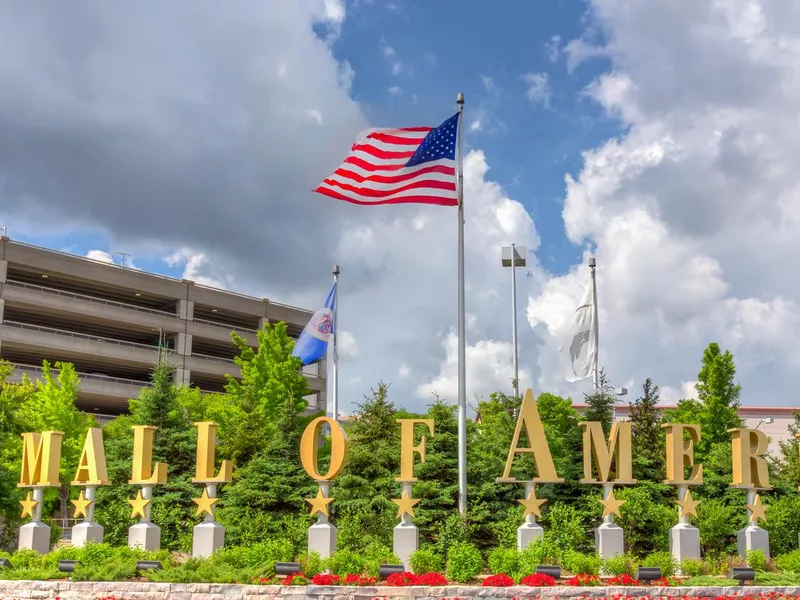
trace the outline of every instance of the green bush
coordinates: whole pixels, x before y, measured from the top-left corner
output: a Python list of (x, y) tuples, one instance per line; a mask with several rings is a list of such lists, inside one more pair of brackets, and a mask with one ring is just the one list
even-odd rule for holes
[(156, 571), (147, 571), (146, 576), (149, 581), (176, 583), (251, 583), (252, 576), (246, 569), (239, 569), (227, 563), (215, 562), (211, 559), (205, 559), (192, 558), (180, 565)]
[(431, 572), (442, 572), (443, 562), (441, 556), (428, 549), (421, 549), (412, 553), (409, 559), (411, 568), (414, 573), (419, 575)]
[(460, 542), (451, 545), (447, 555), (446, 575), (449, 580), (461, 583), (466, 583), (474, 579), (481, 573), (483, 566), (482, 558), (479, 550), (472, 544)]
[(794, 550), (794, 551), (779, 555), (775, 557), (775, 563), (778, 569), (785, 572), (800, 573), (800, 550)]
[(235, 569), (244, 569), (251, 573), (253, 577), (272, 577), (275, 573), (275, 566), (277, 562), (291, 562), (294, 556), (294, 551), (292, 541), (285, 539), (276, 539), (247, 546), (229, 546), (216, 551), (211, 560), (214, 565), (227, 565)]
[(681, 574), (691, 577), (695, 577), (708, 574), (708, 568), (702, 560), (694, 559), (684, 559), (680, 564), (680, 570)]
[(488, 560), (489, 568), (492, 574), (498, 574), (503, 573), (512, 577), (516, 582), (522, 577), (521, 558), (521, 553), (514, 548), (496, 548), (489, 553)]
[(602, 561), (602, 570), (609, 575), (616, 576), (626, 574), (631, 576), (635, 576), (635, 572), (639, 565), (639, 561), (635, 556), (626, 553)]
[(566, 571), (574, 575), (585, 574), (598, 575), (601, 565), (601, 558), (596, 554), (586, 554), (572, 550), (569, 550), (564, 553), (562, 560), (562, 565)]
[(312, 552), (309, 554), (303, 554), (298, 559), (301, 566), (301, 572), (309, 577), (319, 574), (325, 570), (325, 562), (317, 552)]
[(747, 550), (747, 565), (757, 571), (766, 571), (768, 567), (768, 559), (763, 550), (759, 549)]
[(520, 554), (521, 568), (528, 574), (533, 573), (537, 565), (560, 565), (562, 561), (563, 550), (559, 546), (555, 539), (546, 533), (544, 536), (529, 544)]
[(377, 542), (373, 542), (366, 547), (362, 552), (366, 568), (366, 574), (370, 576), (377, 577), (379, 574), (380, 564), (398, 564), (402, 561), (393, 553), (391, 549)]
[(640, 566), (651, 567), (656, 567), (661, 568), (662, 576), (667, 577), (671, 576), (675, 573), (676, 567), (676, 563), (674, 558), (670, 552), (661, 551), (651, 553), (642, 560)]
[(714, 586), (736, 586), (740, 583), (736, 580), (726, 578), (707, 575), (702, 576), (692, 577), (686, 579), (681, 582), (682, 586), (691, 587)]
[(778, 573), (758, 572), (753, 584), (773, 587), (778, 586), (795, 586), (800, 585), (800, 574), (796, 573)]
[(332, 573), (343, 577), (350, 573), (360, 574), (364, 574), (367, 568), (367, 564), (364, 556), (360, 553), (354, 552), (347, 550), (338, 550), (331, 555), (325, 562), (326, 569)]

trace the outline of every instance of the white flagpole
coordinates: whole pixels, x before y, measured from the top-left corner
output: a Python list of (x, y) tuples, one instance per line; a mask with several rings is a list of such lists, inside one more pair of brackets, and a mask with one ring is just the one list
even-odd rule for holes
[(467, 500), (466, 405), (466, 371), (465, 356), (466, 352), (465, 335), (465, 291), (464, 238), (463, 171), (463, 120), (464, 94), (460, 92), (457, 96), (457, 101), (459, 112), (458, 131), (457, 170), (458, 230), (458, 458), (459, 492), (458, 503), (459, 511), (462, 516), (466, 514)]
[(339, 292), (339, 288), (338, 283), (340, 271), (339, 265), (334, 265), (333, 272), (333, 279), (336, 286), (334, 300), (333, 323), (333, 364), (331, 381), (332, 385), (332, 394), (331, 411), (333, 420), (338, 422), (339, 410), (339, 391), (338, 387), (339, 379), (338, 352), (338, 336), (339, 332), (338, 328)]
[(594, 331), (592, 333), (594, 337), (594, 355), (593, 382), (595, 393), (599, 393), (599, 347), (599, 319), (596, 280), (596, 261), (594, 257), (589, 258), (589, 265), (591, 273), (592, 295), (592, 323)]

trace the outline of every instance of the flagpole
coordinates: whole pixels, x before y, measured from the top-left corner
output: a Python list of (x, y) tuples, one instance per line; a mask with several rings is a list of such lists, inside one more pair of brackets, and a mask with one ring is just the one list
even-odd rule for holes
[(592, 311), (594, 331), (593, 330), (594, 340), (594, 350), (595, 348), (593, 375), (593, 382), (595, 393), (599, 393), (599, 367), (599, 319), (596, 280), (596, 259), (591, 257), (588, 264), (591, 272), (592, 294)]
[(331, 410), (333, 420), (338, 422), (339, 410), (339, 391), (338, 387), (339, 379), (338, 350), (338, 320), (339, 300), (338, 302), (339, 290), (338, 283), (340, 271), (339, 265), (334, 265), (332, 273), (335, 287), (334, 307), (333, 314), (333, 364), (331, 381), (332, 385), (332, 397)]
[(465, 291), (464, 242), (464, 209), (463, 186), (463, 119), (464, 97), (463, 93), (458, 93), (457, 102), (459, 113), (458, 133), (457, 188), (458, 214), (458, 458), (459, 492), (458, 503), (459, 511), (462, 516), (466, 515), (467, 501), (466, 410), (466, 371), (465, 356), (466, 352), (465, 333)]

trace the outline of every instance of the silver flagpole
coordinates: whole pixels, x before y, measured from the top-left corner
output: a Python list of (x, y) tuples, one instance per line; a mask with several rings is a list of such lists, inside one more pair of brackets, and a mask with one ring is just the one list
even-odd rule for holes
[(333, 420), (338, 422), (339, 410), (339, 391), (338, 387), (339, 379), (338, 350), (338, 330), (339, 292), (338, 283), (340, 271), (339, 265), (334, 265), (333, 272), (333, 277), (336, 287), (335, 292), (333, 318), (333, 355), (332, 384), (332, 397), (331, 410)]
[(591, 273), (592, 293), (592, 311), (594, 331), (593, 330), (595, 353), (594, 362), (593, 377), (594, 389), (596, 393), (599, 393), (599, 348), (599, 319), (596, 280), (596, 261), (594, 257), (589, 258), (589, 265)]
[(458, 216), (458, 453), (459, 495), (458, 502), (460, 514), (465, 516), (467, 507), (467, 463), (466, 440), (467, 436), (466, 425), (466, 372), (465, 355), (466, 351), (465, 336), (465, 308), (464, 221), (463, 176), (463, 119), (464, 97), (463, 93), (458, 93), (457, 98), (459, 113), (458, 129), (457, 186)]

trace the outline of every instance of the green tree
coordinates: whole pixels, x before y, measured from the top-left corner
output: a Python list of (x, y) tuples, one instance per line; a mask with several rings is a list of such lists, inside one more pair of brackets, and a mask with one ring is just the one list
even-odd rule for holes
[(740, 386), (734, 382), (736, 370), (732, 353), (726, 350), (723, 354), (718, 344), (712, 342), (704, 351), (696, 388), (701, 407), (699, 418), (702, 429), (702, 436), (698, 446), (700, 457), (706, 456), (714, 445), (721, 443), (730, 443), (729, 429), (741, 427), (743, 423), (738, 414)]
[(632, 424), (633, 466), (634, 478), (639, 479), (656, 481), (663, 479), (664, 471), (663, 437), (661, 426), (662, 417), (657, 405), (659, 401), (659, 387), (653, 384), (651, 378), (647, 378), (642, 387), (642, 395), (630, 404), (630, 420)]
[(585, 400), (587, 407), (584, 413), (584, 420), (591, 422), (600, 422), (606, 435), (610, 433), (613, 417), (613, 407), (616, 401), (616, 394), (614, 388), (609, 385), (606, 375), (601, 368), (598, 379), (598, 386), (589, 394), (585, 394)]

